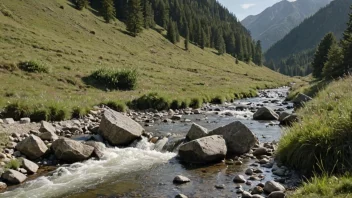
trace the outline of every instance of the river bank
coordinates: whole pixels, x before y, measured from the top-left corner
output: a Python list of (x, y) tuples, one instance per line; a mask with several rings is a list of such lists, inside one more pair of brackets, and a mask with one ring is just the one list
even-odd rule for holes
[[(103, 196), (150, 197), (172, 197), (179, 193), (184, 193), (191, 197), (207, 196), (212, 197), (224, 197), (236, 195), (240, 184), (235, 184), (232, 180), (235, 175), (244, 174), (248, 168), (261, 170), (259, 175), (262, 179), (253, 177), (254, 181), (249, 180), (247, 185), (241, 185), (243, 190), (250, 191), (258, 184), (276, 179), (278, 181), (291, 185), (296, 182), (290, 179), (291, 172), (283, 168), (275, 172), (281, 176), (273, 175), (272, 168), (264, 168), (257, 158), (250, 154), (227, 159), (226, 163), (218, 163), (201, 167), (185, 165), (179, 162), (176, 157), (175, 149), (166, 149), (161, 153), (151, 149), (156, 146), (145, 138), (133, 146), (136, 148), (109, 148), (104, 152), (107, 157), (100, 160), (91, 160), (62, 167), (45, 177), (40, 177), (34, 180), (3, 194), (6, 197), (23, 197), (25, 192), (33, 192), (37, 195), (57, 197), (93, 197), (99, 195)], [(182, 116), (169, 115), (169, 112), (162, 112), (165, 116), (160, 116), (161, 112), (155, 113), (150, 112), (146, 113), (131, 112), (129, 116), (140, 122), (148, 132), (152, 132), (148, 138), (152, 140), (154, 136), (161, 140), (167, 137), (170, 145), (185, 137), (191, 125), (195, 122), (211, 130), (238, 120), (245, 124), (258, 138), (261, 143), (270, 143), (274, 146), (281, 135), (281, 130), (278, 121), (259, 121), (252, 120), (253, 114), (262, 106), (268, 106), (278, 111), (292, 111), (292, 104), (283, 102), (287, 94), (287, 88), (283, 89), (263, 91), (258, 98), (245, 99), (222, 105), (209, 105), (197, 110), (187, 110), (182, 112)], [(185, 175), (190, 178), (191, 182), (182, 186), (172, 184), (172, 178), (179, 174)], [(272, 158), (267, 156), (269, 165), (273, 162)], [(95, 173), (90, 176), (86, 172)], [(49, 187), (54, 190), (45, 191)], [(238, 161), (242, 162), (241, 166)]]

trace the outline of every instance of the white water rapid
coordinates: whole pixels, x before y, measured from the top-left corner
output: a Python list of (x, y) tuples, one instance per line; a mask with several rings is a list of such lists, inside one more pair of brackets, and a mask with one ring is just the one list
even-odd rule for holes
[(62, 197), (68, 195), (73, 192), (88, 188), (94, 186), (117, 176), (135, 171), (146, 170), (150, 169), (152, 166), (160, 164), (167, 163), (172, 158), (176, 156), (176, 153), (162, 153), (148, 149), (144, 138), (141, 142), (135, 146), (138, 148), (126, 148), (122, 149), (118, 148), (107, 148), (104, 153), (104, 158), (100, 160), (88, 160), (81, 163), (76, 163), (69, 165), (60, 167), (50, 176), (43, 176), (28, 182), (17, 188), (12, 191), (8, 191), (0, 195), (1, 198), (41, 198)]

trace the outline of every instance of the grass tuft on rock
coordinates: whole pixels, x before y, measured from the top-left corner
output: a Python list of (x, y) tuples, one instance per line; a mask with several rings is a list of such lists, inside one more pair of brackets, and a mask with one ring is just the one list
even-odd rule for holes
[(5, 169), (9, 169), (18, 170), (16, 169), (20, 168), (21, 164), (21, 163), (22, 162), (17, 159), (12, 159), (5, 165)]
[(308, 175), (314, 173), (342, 173), (352, 170), (352, 90), (352, 77), (345, 77), (347, 78), (333, 82), (324, 89), (319, 92), (313, 100), (306, 104), (304, 108), (300, 109), (297, 113), (302, 118), (302, 122), (293, 124), (291, 128), (287, 129), (279, 143), (277, 154), (277, 158), (286, 165), (292, 168), (297, 169)]

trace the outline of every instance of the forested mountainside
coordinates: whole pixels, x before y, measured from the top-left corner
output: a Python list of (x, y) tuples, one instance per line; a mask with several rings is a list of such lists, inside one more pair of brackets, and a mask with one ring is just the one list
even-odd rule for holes
[(284, 74), (293, 76), (298, 75), (305, 75), (310, 74), (312, 70), (310, 66), (315, 49), (321, 40), (328, 32), (332, 32), (339, 40), (342, 36), (342, 32), (347, 28), (348, 16), (352, 2), (352, 0), (335, 0), (327, 6), (318, 11), (316, 14), (306, 19), (281, 40), (271, 47), (265, 54), (266, 65), (270, 68), (279, 71)]
[(251, 32), (252, 37), (256, 40), (260, 40), (264, 51), (271, 47), (274, 44), (281, 39), (286, 35), (295, 27), (300, 24), (303, 20), (310, 16), (314, 14), (321, 8), (325, 6), (331, 2), (331, 0), (299, 0), (292, 2), (286, 1), (288, 0), (283, 0), (266, 9), (258, 15), (253, 16), (249, 16), (240, 22)]

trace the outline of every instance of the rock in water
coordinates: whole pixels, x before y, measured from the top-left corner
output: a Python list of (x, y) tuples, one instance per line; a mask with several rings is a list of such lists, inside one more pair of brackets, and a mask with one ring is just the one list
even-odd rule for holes
[(7, 188), (7, 184), (3, 182), (0, 182), (0, 190), (3, 190)]
[(166, 137), (162, 138), (164, 139), (159, 139), (155, 144), (154, 150), (159, 151), (159, 152), (163, 150), (164, 146), (167, 144), (169, 139)]
[(32, 173), (36, 173), (39, 167), (37, 164), (31, 161), (24, 158), (22, 158), (21, 163), (22, 161), (21, 165), (22, 163), (21, 167), (22, 167), (28, 171), (28, 172), (32, 174)]
[(189, 198), (185, 195), (183, 194), (179, 194), (174, 197), (176, 198)]
[(263, 107), (261, 108), (254, 113), (253, 118), (255, 120), (278, 120), (279, 116), (278, 114), (274, 112), (271, 108), (267, 107)]
[(65, 138), (61, 139), (59, 139), (53, 142), (52, 146), (51, 146), (54, 152), (56, 157), (61, 160), (68, 162), (76, 162), (88, 159), (92, 154), (94, 150), (94, 147), (87, 145), (77, 141)]
[(269, 198), (285, 198), (285, 193), (280, 191), (275, 191), (271, 193), (270, 193), (268, 197)]
[(236, 121), (222, 127), (220, 127), (210, 132), (209, 135), (222, 135), (226, 142), (228, 153), (233, 154), (241, 154), (249, 152), (252, 147), (256, 144), (257, 140), (255, 136), (244, 124), (239, 121)]
[(233, 180), (233, 182), (238, 183), (245, 183), (246, 181), (245, 177), (242, 175), (236, 175)]
[(55, 133), (56, 131), (55, 127), (51, 126), (53, 125), (45, 121), (42, 121), (41, 124), (41, 126), (39, 130), (40, 132), (45, 133), (43, 132), (48, 132)]
[(12, 184), (19, 184), (26, 180), (27, 177), (23, 174), (17, 171), (10, 169), (6, 171), (4, 171), (6, 172), (2, 174), (2, 178)]
[(173, 183), (181, 184), (185, 183), (190, 182), (190, 179), (186, 177), (181, 175), (178, 175), (174, 178)]
[(193, 163), (206, 163), (220, 161), (224, 159), (227, 152), (226, 143), (224, 139), (220, 136), (218, 135), (215, 135), (206, 137), (194, 140), (182, 145), (181, 146), (179, 150), (179, 155), (181, 159), (182, 160), (186, 162)]
[(291, 114), (287, 112), (283, 112), (281, 113), (280, 114), (278, 119), (280, 122), (284, 120), (284, 118), (285, 118)]
[(16, 145), (16, 149), (25, 155), (30, 159), (36, 159), (44, 155), (45, 153), (48, 149), (44, 142), (38, 137), (34, 135), (30, 135), (30, 136), (26, 138), (26, 139), (20, 142)]
[(98, 159), (102, 159), (104, 156), (104, 151), (106, 147), (105, 146), (103, 143), (94, 141), (88, 141), (84, 143), (90, 146), (94, 147), (94, 151), (93, 152), (94, 156), (98, 158)]
[(190, 129), (187, 134), (187, 139), (192, 140), (198, 139), (203, 137), (207, 136), (208, 132), (207, 129), (195, 123), (193, 123)]
[(278, 183), (274, 181), (268, 181), (265, 183), (264, 190), (265, 192), (270, 193), (277, 191), (283, 191), (281, 192), (285, 191), (285, 187)]
[(141, 136), (144, 131), (143, 127), (133, 120), (132, 119), (117, 112), (109, 109), (110, 110), (105, 110), (99, 128), (101, 135), (111, 144), (115, 146), (122, 145), (127, 145), (133, 141)]

